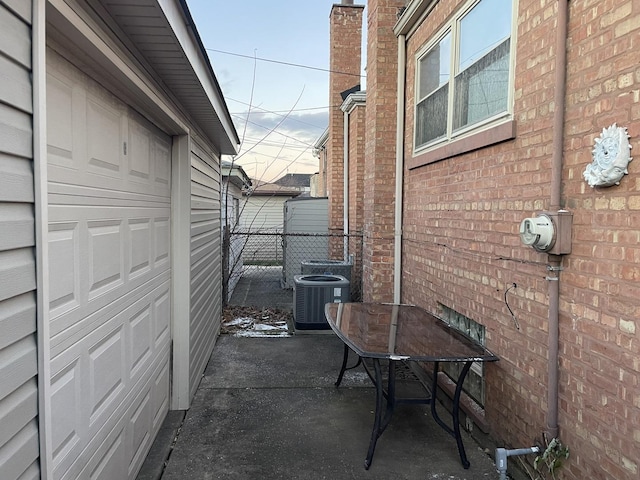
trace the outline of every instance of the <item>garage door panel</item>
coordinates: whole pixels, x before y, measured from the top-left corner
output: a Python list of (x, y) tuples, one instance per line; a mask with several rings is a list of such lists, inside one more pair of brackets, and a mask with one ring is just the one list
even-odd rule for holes
[[(47, 92), (49, 97), (48, 124), (49, 180), (56, 183), (164, 197), (170, 197), (171, 138), (130, 108), (88, 76), (83, 74), (54, 52), (48, 55), (48, 79)], [(85, 131), (84, 135), (70, 133)]]
[[(105, 394), (91, 393), (92, 397), (101, 398), (116, 385), (111, 378), (117, 371), (118, 377), (123, 377), (127, 383), (136, 382), (148, 365), (168, 344), (168, 319), (170, 315), (170, 280), (168, 276), (156, 285), (145, 285), (144, 289), (127, 296), (121, 304), (111, 305), (94, 314), (87, 322), (81, 322), (85, 328), (66, 338), (52, 347), (52, 375), (57, 375), (78, 358), (82, 360), (80, 364), (81, 371), (97, 371), (96, 381), (105, 383), (104, 387), (92, 381), (83, 385), (83, 391), (88, 392), (97, 389)], [(99, 370), (109, 364), (114, 371), (105, 373), (102, 378), (99, 374)], [(98, 404), (90, 402), (86, 398), (88, 404)]]
[[(165, 351), (164, 356), (154, 363), (153, 371), (146, 377), (146, 381), (136, 389), (137, 394), (128, 399), (127, 408), (120, 408), (112, 415), (116, 421), (111, 431), (104, 428), (97, 432), (89, 444), (67, 471), (56, 477), (65, 480), (81, 478), (134, 479), (168, 410), (168, 404), (169, 352)], [(121, 445), (125, 450), (120, 451)], [(158, 409), (158, 405), (165, 406)], [(143, 431), (147, 427), (147, 434)]]
[(50, 164), (68, 168), (73, 168), (73, 162), (72, 153), (73, 149), (73, 141), (72, 130), (69, 126), (72, 121), (72, 100), (73, 88), (70, 81), (56, 75), (48, 74), (47, 77), (47, 124), (48, 160)]
[[(56, 415), (52, 424), (52, 432), (54, 440), (54, 468), (57, 472), (54, 478), (72, 478), (104, 439), (111, 436), (109, 419), (115, 420), (123, 418), (137, 429), (146, 428), (150, 437), (154, 436), (168, 409), (169, 394), (168, 363), (170, 338), (165, 334), (161, 343), (154, 342), (155, 334), (151, 324), (151, 311), (170, 307), (164, 298), (168, 297), (169, 287), (166, 283), (92, 332), (84, 342), (76, 342), (64, 352), (52, 359), (52, 366), (55, 370), (52, 381), (52, 407), (63, 410), (67, 415)], [(140, 395), (150, 395), (152, 400), (144, 417), (140, 417)], [(150, 445), (140, 443), (134, 448), (147, 450)], [(86, 349), (78, 348), (82, 344), (91, 346)], [(162, 316), (168, 316), (168, 312), (162, 311)], [(127, 478), (125, 474), (114, 478)], [(128, 447), (126, 452), (136, 452)], [(133, 460), (127, 460), (124, 464), (128, 464)], [(134, 441), (127, 437), (127, 442)]]
[(151, 318), (152, 312), (152, 304), (146, 304), (140, 311), (133, 315), (130, 321), (131, 331), (130, 353), (131, 363), (131, 376), (135, 377), (148, 361), (152, 351), (154, 343)]
[(50, 270), (56, 272), (56, 281), (50, 283), (50, 312), (51, 318), (57, 317), (79, 306), (80, 302), (79, 271), (79, 222), (63, 222), (49, 226), (49, 248)]
[[(170, 228), (166, 209), (122, 209), (86, 207), (69, 208), (55, 205), (50, 207), (50, 249), (56, 255), (50, 255), (50, 270), (56, 272), (56, 277), (60, 279), (52, 289), (50, 309), (51, 323), (51, 332), (54, 337), (128, 292), (139, 287), (159, 275), (166, 274), (170, 268), (169, 255), (169, 240)], [(64, 221), (71, 216), (77, 218), (76, 222)], [(117, 213), (121, 218), (104, 219)]]
[(53, 51), (48, 50), (48, 171), (50, 304), (49, 308), (52, 399), (53, 479), (95, 478), (99, 479), (134, 478), (168, 410), (169, 401), (171, 282), (170, 242), (171, 234), (171, 138)]
[[(121, 315), (123, 311), (129, 312), (129, 308), (135, 308), (136, 303), (148, 298), (152, 294), (156, 299), (156, 306), (153, 310), (153, 340), (157, 345), (161, 336), (168, 333), (168, 321), (167, 317), (170, 313), (170, 296), (166, 297), (164, 292), (170, 287), (170, 275), (168, 271), (161, 276), (154, 278), (151, 282), (147, 282), (132, 291), (127, 291), (126, 293), (110, 292), (104, 299), (104, 306), (87, 316), (83, 316), (81, 307), (58, 319), (60, 323), (71, 325), (51, 338), (51, 357), (59, 355), (68, 350), (72, 345), (85, 339), (103, 324)], [(69, 320), (63, 317), (72, 317)], [(139, 309), (143, 308), (138, 305)]]
[(122, 148), (123, 142), (122, 134), (124, 118), (123, 112), (115, 108), (110, 108), (101, 100), (89, 97), (86, 101), (86, 133), (87, 153), (88, 158), (87, 173), (99, 176), (95, 180), (98, 185), (102, 183), (102, 177), (111, 177), (120, 180), (123, 176), (123, 162), (124, 152)]
[(93, 470), (90, 473), (88, 477), (91, 480), (110, 480), (118, 478), (126, 478), (123, 474), (126, 458), (126, 454), (125, 433), (123, 428), (117, 435)]
[(129, 220), (129, 229), (131, 236), (129, 256), (130, 260), (129, 275), (132, 277), (145, 274), (151, 270), (153, 252), (151, 242), (153, 225), (151, 218), (137, 218)]
[(151, 178), (151, 157), (150, 153), (151, 149), (150, 132), (138, 123), (133, 121), (130, 129), (129, 144), (130, 152), (129, 173), (132, 177), (133, 181), (138, 181), (143, 184), (148, 183)]
[(97, 420), (103, 420), (100, 416), (104, 416), (112, 410), (113, 405), (120, 402), (122, 394), (126, 387), (127, 378), (126, 367), (127, 362), (123, 326), (119, 327), (105, 336), (100, 335), (98, 341), (90, 347), (88, 354), (89, 363), (87, 370), (89, 381), (87, 392), (90, 409), (89, 425), (92, 430), (95, 426)]
[(128, 114), (129, 130), (129, 144), (127, 148), (127, 158), (129, 162), (129, 183), (134, 190), (142, 188), (151, 195), (170, 196), (171, 152), (171, 140), (165, 134), (147, 120), (134, 111), (129, 110)]
[(168, 216), (166, 217), (156, 217), (154, 220), (155, 235), (153, 237), (155, 241), (154, 255), (154, 264), (156, 269), (164, 269), (170, 267), (169, 257), (170, 253), (170, 220)]
[(89, 302), (108, 291), (122, 286), (125, 282), (125, 260), (124, 256), (125, 234), (122, 220), (115, 219), (111, 220), (91, 221), (87, 222), (88, 245), (86, 271), (89, 287), (87, 301)]
[(154, 158), (156, 159), (155, 166), (156, 166), (154, 179), (157, 187), (162, 191), (167, 191), (170, 187), (171, 161), (171, 144), (157, 135), (152, 138), (154, 150)]
[(159, 291), (155, 299), (153, 317), (155, 319), (154, 328), (154, 337), (155, 347), (158, 348), (164, 343), (168, 343), (170, 338), (170, 289), (168, 288)]
[(52, 411), (57, 412), (57, 420), (52, 431), (53, 465), (54, 471), (66, 470), (71, 464), (73, 460), (81, 451), (83, 433), (81, 388), (79, 358), (76, 358), (51, 379), (51, 405)]
[(136, 471), (138, 465), (142, 463), (151, 443), (152, 421), (152, 400), (151, 402), (152, 389), (149, 389), (138, 399), (128, 425), (129, 433), (128, 437), (129, 441), (129, 446), (128, 451), (133, 453), (128, 466), (127, 474), (130, 475)]
[(152, 427), (154, 432), (157, 432), (160, 428), (167, 413), (169, 408), (169, 397), (163, 393), (169, 391), (170, 379), (170, 374), (169, 363), (167, 362), (161, 370), (156, 374), (153, 385), (152, 396), (153, 412)]

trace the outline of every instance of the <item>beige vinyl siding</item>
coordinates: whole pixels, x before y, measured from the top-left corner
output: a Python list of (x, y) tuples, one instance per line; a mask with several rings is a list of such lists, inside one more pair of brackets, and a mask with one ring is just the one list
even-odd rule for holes
[(37, 371), (35, 244), (32, 109), (31, 62), (31, 2), (20, 0), (0, 1), (0, 100), (0, 379), (0, 478), (7, 480), (22, 478), (39, 478), (38, 400)]
[(191, 275), (191, 290), (190, 358), (190, 377), (189, 382), (190, 398), (194, 395), (215, 343), (220, 327), (222, 299), (221, 281), (222, 277), (221, 230), (220, 162), (216, 156), (201, 146), (194, 139), (192, 143), (191, 162)]

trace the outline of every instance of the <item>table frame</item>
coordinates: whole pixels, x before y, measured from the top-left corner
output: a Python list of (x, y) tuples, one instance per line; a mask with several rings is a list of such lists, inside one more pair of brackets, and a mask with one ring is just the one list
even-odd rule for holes
[[(431, 389), (429, 396), (422, 398), (396, 398), (396, 367), (399, 362), (412, 363), (428, 363), (432, 360), (411, 360), (410, 356), (394, 355), (390, 354), (381, 358), (380, 354), (368, 354), (360, 351), (337, 326), (329, 313), (329, 303), (325, 307), (325, 315), (331, 328), (344, 343), (343, 362), (335, 386), (339, 387), (346, 371), (362, 365), (374, 385), (376, 392), (376, 398), (374, 424), (367, 454), (364, 464), (365, 469), (369, 469), (372, 463), (377, 441), (389, 424), (396, 406), (400, 404), (429, 404), (432, 417), (440, 427), (455, 439), (462, 466), (467, 470), (470, 466), (461, 435), (459, 417), (461, 396), (463, 383), (474, 361), (479, 360), (433, 360), (433, 367)], [(438, 414), (436, 407), (439, 365), (444, 361), (454, 361), (465, 363), (456, 381), (451, 414), (452, 418), (452, 426), (447, 425)], [(388, 372), (387, 385), (385, 390), (380, 360), (388, 360)], [(358, 356), (358, 361), (351, 367), (347, 367), (350, 349)], [(478, 344), (484, 350), (490, 354), (486, 361), (495, 361), (499, 359)], [(363, 360), (368, 358), (373, 364), (373, 373)], [(384, 404), (386, 399), (386, 409)]]

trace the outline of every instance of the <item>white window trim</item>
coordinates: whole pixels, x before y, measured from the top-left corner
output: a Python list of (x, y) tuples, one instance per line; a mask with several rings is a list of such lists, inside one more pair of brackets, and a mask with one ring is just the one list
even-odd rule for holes
[(452, 143), (458, 140), (490, 129), (497, 126), (513, 121), (514, 117), (515, 75), (515, 64), (518, 0), (512, 0), (512, 10), (509, 61), (509, 80), (507, 96), (507, 110), (481, 121), (454, 131), (453, 126), (453, 120), (454, 94), (450, 93), (448, 97), (447, 111), (447, 132), (445, 138), (439, 138), (418, 146), (416, 140), (416, 129), (419, 98), (420, 62), (424, 55), (443, 39), (449, 31), (452, 36), (452, 47), (454, 52), (451, 56), (449, 87), (452, 92), (457, 72), (456, 65), (459, 53), (459, 39), (460, 20), (482, 0), (468, 0), (457, 12), (441, 29), (437, 31), (425, 45), (416, 52), (414, 61), (415, 61), (413, 124), (412, 142), (413, 146), (413, 157), (422, 154)]

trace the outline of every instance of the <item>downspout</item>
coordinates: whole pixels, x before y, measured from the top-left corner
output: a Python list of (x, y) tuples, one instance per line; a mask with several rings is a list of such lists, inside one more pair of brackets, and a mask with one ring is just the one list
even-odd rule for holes
[[(561, 209), (561, 185), (562, 177), (565, 110), (567, 38), (568, 28), (568, 0), (558, 0), (558, 13), (556, 43), (554, 107), (553, 130), (553, 153), (551, 171), (550, 211), (555, 212)], [(561, 269), (562, 257), (558, 255), (548, 255), (548, 289), (549, 301), (548, 324), (548, 404), (546, 432), (550, 438), (556, 438), (559, 432), (558, 423), (558, 407), (559, 347), (559, 278)]]
[(349, 244), (348, 240), (349, 230), (349, 114), (345, 111), (343, 115), (344, 121), (344, 131), (343, 135), (344, 139), (343, 168), (343, 233), (343, 260), (347, 263), (349, 253), (348, 248)]
[(394, 234), (394, 276), (393, 303), (401, 303), (401, 297), (402, 269), (401, 260), (402, 236), (402, 219), (404, 156), (403, 158), (404, 134), (404, 108), (405, 100), (404, 93), (406, 62), (406, 36), (402, 34), (398, 36), (398, 51), (397, 94), (396, 149), (395, 191)]

